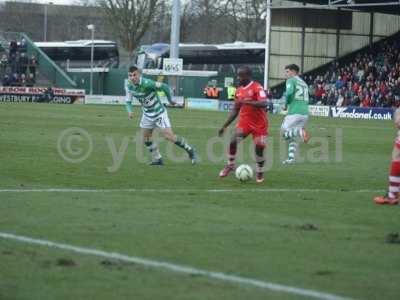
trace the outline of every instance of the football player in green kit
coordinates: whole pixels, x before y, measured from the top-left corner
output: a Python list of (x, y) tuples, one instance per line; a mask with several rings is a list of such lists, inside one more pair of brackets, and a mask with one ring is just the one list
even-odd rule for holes
[(309, 92), (307, 84), (298, 76), (299, 72), (299, 66), (292, 64), (285, 67), (285, 71), (287, 78), (286, 84), (285, 101), (288, 111), (287, 115), (284, 119), (281, 128), (281, 135), (288, 143), (288, 158), (282, 163), (287, 164), (291, 164), (295, 162), (295, 154), (297, 150), (299, 140), (305, 143), (309, 141), (310, 137), (308, 133), (305, 129), (308, 119), (309, 111), (308, 107), (309, 97)]
[(171, 128), (171, 125), (166, 108), (157, 95), (157, 91), (163, 91), (167, 97), (169, 103), (174, 106), (176, 103), (172, 99), (169, 86), (163, 83), (154, 81), (143, 77), (140, 70), (135, 66), (131, 66), (128, 71), (128, 80), (125, 81), (126, 101), (126, 107), (129, 119), (133, 118), (132, 101), (133, 98), (137, 99), (140, 103), (142, 108), (142, 116), (140, 124), (143, 134), (144, 142), (152, 157), (151, 165), (163, 165), (163, 159), (156, 144), (152, 140), (152, 136), (154, 128), (159, 128), (166, 139), (186, 151), (193, 165), (198, 161), (194, 147), (188, 144), (183, 137), (175, 135)]

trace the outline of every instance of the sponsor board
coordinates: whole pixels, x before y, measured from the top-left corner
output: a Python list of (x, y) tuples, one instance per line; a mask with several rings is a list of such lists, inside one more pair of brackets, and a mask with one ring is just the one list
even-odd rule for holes
[(52, 88), (53, 95), (51, 100), (47, 98), (44, 102), (43, 99), (44, 95), (47, 89), (46, 87), (0, 87), (0, 102), (43, 102), (63, 104), (70, 104), (83, 103), (85, 96), (85, 90), (75, 89)]
[(221, 111), (225, 111), (223, 112), (230, 111), (233, 109), (234, 105), (234, 101), (219, 101), (218, 110)]
[(309, 113), (311, 116), (328, 117), (329, 117), (330, 111), (330, 107), (328, 106), (313, 105), (309, 105)]
[(164, 75), (182, 75), (183, 73), (183, 59), (177, 58), (164, 58), (163, 61), (163, 69)]
[[(86, 95), (85, 100), (85, 104), (96, 104), (117, 105), (125, 105), (125, 96), (100, 95)], [(173, 96), (172, 99), (178, 104), (174, 107), (184, 107), (184, 98), (179, 96)], [(159, 97), (162, 103), (167, 106), (171, 106), (170, 105), (166, 97), (162, 96), (164, 97)], [(133, 98), (132, 105), (136, 106), (140, 106), (141, 105), (139, 101)]]
[(360, 119), (373, 120), (392, 120), (393, 116), (393, 109), (389, 108), (372, 108), (350, 107), (331, 107), (331, 117), (336, 118)]
[[(227, 112), (232, 110), (235, 104), (235, 102), (233, 101), (219, 101), (219, 103), (218, 110), (220, 111)], [(267, 108), (265, 109), (269, 112), (271, 112), (274, 114), (279, 112), (280, 110), (280, 104), (278, 103), (274, 103), (273, 101), (269, 101), (267, 104)]]
[(188, 98), (186, 102), (186, 107), (189, 109), (198, 109), (207, 110), (218, 111), (219, 109), (219, 102), (221, 101), (211, 99), (201, 98)]
[(124, 105), (125, 103), (125, 96), (119, 96), (99, 95), (86, 95), (85, 100), (85, 104), (102, 104), (113, 105), (111, 104), (120, 105)]

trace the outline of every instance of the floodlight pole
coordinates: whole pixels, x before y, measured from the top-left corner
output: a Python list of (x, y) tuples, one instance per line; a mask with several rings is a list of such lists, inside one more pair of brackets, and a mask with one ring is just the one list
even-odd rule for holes
[(44, 12), (43, 29), (43, 41), (47, 41), (48, 22), (48, 5), (52, 5), (54, 3), (50, 2), (44, 4)]
[(180, 13), (181, 7), (180, 0), (173, 0), (172, 15), (171, 25), (170, 48), (170, 58), (179, 58), (179, 54), (180, 26)]
[[(170, 46), (170, 58), (175, 58), (175, 59), (179, 58), (179, 53), (180, 31), (180, 19), (181, 5), (180, 0), (173, 0), (172, 13), (171, 25)], [(173, 95), (177, 95), (177, 77), (175, 76), (171, 76), (170, 79), (170, 84), (172, 88), (173, 92)]]
[(266, 23), (265, 44), (265, 56), (264, 77), (264, 90), (267, 90), (268, 86), (269, 74), (269, 68), (270, 48), (270, 42), (271, 22), (271, 0), (267, 0), (266, 19)]
[(93, 73), (94, 55), (94, 39), (95, 25), (91, 24), (86, 27), (91, 31), (91, 63), (90, 70), (91, 68), (90, 75), (90, 95), (93, 95)]
[(47, 39), (47, 16), (48, 12), (47, 7), (47, 3), (45, 3), (44, 6), (44, 18), (43, 35), (43, 39), (46, 43)]

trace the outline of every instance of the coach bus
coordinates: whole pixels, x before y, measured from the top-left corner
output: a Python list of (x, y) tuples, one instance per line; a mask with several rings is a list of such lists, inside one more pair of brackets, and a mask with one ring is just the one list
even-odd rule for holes
[[(76, 41), (54, 42), (37, 42), (36, 45), (54, 61), (61, 66), (65, 68), (82, 68), (89, 67), (91, 62), (91, 56), (92, 40), (78, 40)], [(119, 52), (117, 43), (112, 41), (94, 40), (94, 66), (99, 67), (117, 68), (119, 64)]]
[[(255, 73), (263, 73), (264, 69), (264, 62), (265, 44), (261, 43), (252, 43), (237, 42), (225, 44), (180, 44), (179, 49), (179, 57), (183, 59), (184, 70), (209, 71), (216, 71), (223, 74), (235, 74), (238, 66), (246, 64), (250, 66)], [(162, 69), (163, 63), (163, 58), (169, 58), (170, 44), (157, 43), (157, 44), (142, 46), (138, 52), (136, 59), (137, 65), (145, 69)]]

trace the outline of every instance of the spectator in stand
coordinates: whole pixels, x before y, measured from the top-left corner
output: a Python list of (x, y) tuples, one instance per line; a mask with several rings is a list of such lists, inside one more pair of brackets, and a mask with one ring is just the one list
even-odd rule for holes
[(335, 106), (336, 102), (336, 100), (338, 97), (338, 92), (335, 90), (330, 90), (328, 96), (328, 105)]
[(10, 82), (10, 86), (20, 86), (20, 78), (18, 74), (19, 73), (14, 73), (11, 78)]
[(5, 86), (10, 86), (11, 80), (8, 74), (5, 74), (2, 80), (2, 85)]
[(38, 62), (35, 56), (33, 55), (32, 55), (29, 61), (29, 73), (33, 74), (34, 78), (36, 78), (36, 69), (38, 65)]
[(22, 53), (26, 53), (27, 51), (27, 43), (25, 38), (22, 38), (22, 39), (19, 46), (19, 51)]
[(8, 63), (8, 59), (6, 54), (3, 54), (1, 59), (0, 60), (0, 70), (1, 76), (4, 76), (7, 72)]
[(18, 53), (16, 52), (11, 52), (10, 50), (9, 57), (9, 64), (11, 69), (11, 73), (16, 73), (18, 68)]
[(327, 94), (323, 94), (321, 100), (321, 104), (324, 105), (328, 105)]
[(30, 72), (26, 81), (26, 86), (29, 87), (33, 87), (35, 83), (35, 78), (33, 74), (31, 73)]
[(325, 93), (325, 89), (324, 91), (322, 84), (317, 84), (317, 86), (314, 93), (315, 100), (315, 104), (316, 103), (318, 104), (322, 102), (322, 98)]
[(16, 54), (18, 50), (18, 46), (17, 42), (13, 40), (13, 41), (10, 42), (9, 49), (9, 53), (11, 57), (12, 54)]
[(23, 72), (20, 76), (20, 86), (26, 86), (27, 84), (27, 79), (25, 74)]
[(344, 103), (344, 96), (342, 92), (339, 92), (339, 95), (337, 97), (338, 101), (337, 99), (336, 105), (337, 107), (341, 107), (345, 105), (343, 105)]
[(365, 93), (367, 94), (363, 95), (363, 100), (361, 102), (360, 107), (371, 107), (371, 101), (369, 93)]
[(398, 77), (397, 82), (393, 87), (392, 90), (396, 101), (400, 101), (400, 77), (399, 79)]
[(29, 60), (25, 53), (21, 53), (20, 56), (18, 64), (19, 64), (19, 68), (20, 74), (26, 74), (27, 72), (29, 61)]

